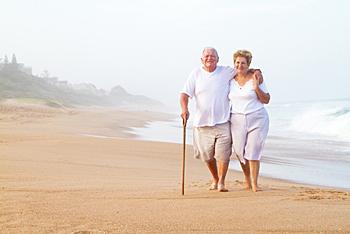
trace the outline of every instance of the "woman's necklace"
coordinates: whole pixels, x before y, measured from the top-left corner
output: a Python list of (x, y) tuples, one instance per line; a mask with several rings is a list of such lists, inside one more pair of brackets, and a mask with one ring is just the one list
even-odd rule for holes
[(242, 75), (240, 74), (236, 76), (236, 80), (239, 85), (239, 86), (243, 87), (249, 79), (249, 78), (247, 74)]

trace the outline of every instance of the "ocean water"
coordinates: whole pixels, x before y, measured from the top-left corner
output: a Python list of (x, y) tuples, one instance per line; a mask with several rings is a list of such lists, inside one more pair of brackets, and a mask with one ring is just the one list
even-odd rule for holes
[[(350, 189), (350, 99), (344, 100), (301, 102), (274, 104), (270, 104), (266, 106), (270, 119), (270, 128), (261, 163), (261, 175), (303, 183), (317, 185)], [(138, 135), (138, 139), (169, 142), (182, 143), (182, 122), (180, 117), (171, 121), (165, 122), (152, 122), (144, 128), (133, 128), (132, 132)], [(192, 124), (190, 119), (187, 129), (187, 144), (192, 144)], [(239, 165), (237, 160), (232, 160), (229, 168), (235, 170), (240, 170)]]

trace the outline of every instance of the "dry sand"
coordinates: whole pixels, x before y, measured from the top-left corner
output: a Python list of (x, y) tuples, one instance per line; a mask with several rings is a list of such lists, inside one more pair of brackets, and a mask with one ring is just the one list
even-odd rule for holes
[[(191, 146), (187, 147), (186, 194), (181, 196), (180, 189), (181, 155), (182, 145), (154, 142), (148, 142), (131, 139), (132, 134), (126, 132), (130, 126), (141, 126), (150, 120), (164, 120), (170, 116), (148, 112), (129, 112), (97, 108), (83, 109), (56, 109), (33, 105), (0, 104), (0, 233), (7, 233), (350, 233), (350, 193), (346, 190), (313, 187), (261, 177), (260, 183), (264, 191), (256, 193), (245, 191), (242, 184), (242, 174), (230, 171), (228, 175), (228, 193), (221, 193), (207, 190), (210, 184), (208, 171), (200, 161), (193, 159)], [(115, 136), (121, 138), (96, 138), (88, 135), (100, 135)]]

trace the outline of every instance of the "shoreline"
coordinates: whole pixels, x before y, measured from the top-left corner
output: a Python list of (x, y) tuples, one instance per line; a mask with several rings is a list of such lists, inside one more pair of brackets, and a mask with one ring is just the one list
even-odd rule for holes
[[(258, 177), (260, 178), (264, 178), (264, 179), (277, 181), (281, 183), (293, 184), (302, 187), (306, 187), (324, 189), (333, 190), (350, 191), (350, 188), (338, 187), (330, 186), (315, 184), (296, 181), (269, 176), (265, 175), (261, 176)], [(178, 143), (149, 140), (142, 140), (135, 138), (130, 138), (131, 141), (149, 142), (156, 143), (174, 144), (178, 145), (179, 149), (182, 145)], [(112, 139), (121, 140), (126, 138), (113, 137), (111, 136), (94, 135), (82, 135), (82, 136), (95, 138), (106, 139)], [(242, 172), (240, 169), (232, 168), (230, 165), (229, 170), (234, 172), (237, 173), (242, 174)], [(203, 164), (203, 167), (204, 166), (203, 162), (198, 159), (196, 159), (197, 163), (199, 164)], [(186, 148), (191, 147), (189, 148), (193, 148), (191, 144), (186, 144)], [(187, 157), (193, 157), (193, 155), (189, 155), (186, 153)], [(272, 163), (272, 164), (277, 165), (279, 164)], [(235, 158), (233, 161), (237, 161)], [(192, 151), (192, 149), (189, 150)], [(232, 158), (231, 161), (232, 163)]]
[[(19, 118), (10, 119), (0, 123), (0, 202), (0, 233), (168, 233), (253, 233), (327, 232), (346, 233), (350, 232), (350, 225), (347, 221), (350, 217), (350, 192), (342, 189), (333, 189), (310, 186), (262, 177), (260, 183), (264, 190), (256, 193), (244, 190), (242, 174), (231, 170), (228, 174), (227, 181), (228, 193), (209, 191), (210, 176), (203, 163), (193, 158), (191, 148), (187, 146), (185, 196), (181, 196), (181, 144), (154, 142), (123, 138), (122, 133), (127, 127), (166, 117), (161, 115), (147, 113), (135, 115), (131, 118), (129, 113), (112, 110), (94, 111), (75, 110), (74, 114), (58, 112), (49, 116), (38, 117), (37, 111), (26, 110), (26, 115), (20, 114)], [(122, 136), (118, 139), (87, 137), (78, 134), (88, 130), (95, 134), (117, 132)], [(111, 130), (107, 128), (114, 124), (116, 120), (123, 120), (123, 124)], [(0, 118), (5, 119), (4, 115), (9, 115), (1, 111)], [(255, 223), (248, 222), (255, 218)], [(213, 215), (219, 219), (213, 219)]]
[[(334, 142), (329, 140), (288, 138), (281, 136), (273, 136), (268, 136), (261, 162), (262, 164), (260, 175), (273, 178), (282, 179), (298, 183), (319, 186), (330, 187), (342, 189), (350, 189), (350, 185), (347, 179), (350, 175), (348, 168), (350, 167), (349, 154), (350, 143), (346, 142)], [(140, 140), (155, 141), (177, 143), (181, 143), (182, 130), (178, 120), (173, 120), (167, 121), (158, 121), (148, 124), (143, 128), (133, 128), (136, 138)], [(188, 127), (187, 136), (187, 144), (191, 146), (191, 139), (192, 139), (190, 127)], [(231, 167), (240, 170), (240, 167), (236, 165), (235, 158), (231, 157)]]

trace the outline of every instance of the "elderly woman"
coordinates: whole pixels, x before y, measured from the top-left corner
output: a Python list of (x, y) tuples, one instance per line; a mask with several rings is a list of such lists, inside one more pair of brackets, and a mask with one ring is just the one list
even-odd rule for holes
[(260, 83), (257, 73), (252, 72), (249, 68), (252, 58), (252, 54), (248, 51), (244, 50), (240, 50), (233, 54), (234, 64), (237, 72), (230, 85), (230, 90), (229, 97), (231, 105), (231, 130), (233, 145), (232, 144), (234, 153), (238, 158), (245, 176), (247, 188), (255, 192), (261, 190), (258, 186), (258, 179), (261, 155), (266, 137), (268, 132), (269, 124), (269, 120), (268, 115), (264, 107), (270, 100), (270, 96), (263, 81)]

